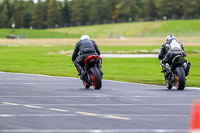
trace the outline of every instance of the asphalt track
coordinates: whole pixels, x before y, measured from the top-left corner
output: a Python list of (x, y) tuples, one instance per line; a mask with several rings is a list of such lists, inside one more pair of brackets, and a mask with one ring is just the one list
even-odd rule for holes
[(0, 132), (12, 133), (31, 133), (29, 132), (40, 133), (53, 132), (57, 133), (61, 132), (70, 133), (164, 133), (188, 133), (191, 110), (194, 101), (200, 98), (200, 88), (187, 88), (183, 91), (172, 90), (168, 90), (164, 87), (160, 86), (129, 83), (110, 81), (103, 81), (103, 88), (100, 90), (88, 89), (84, 89), (82, 83), (79, 79), (73, 78), (57, 77), (37, 75), (8, 73), (0, 72)]

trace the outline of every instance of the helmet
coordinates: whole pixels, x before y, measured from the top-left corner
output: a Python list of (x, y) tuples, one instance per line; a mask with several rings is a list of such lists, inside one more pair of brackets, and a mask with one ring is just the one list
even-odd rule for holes
[(82, 35), (80, 39), (81, 40), (89, 39), (91, 38), (87, 35)]
[(166, 39), (166, 42), (172, 39), (175, 39), (175, 36), (172, 35), (168, 35)]

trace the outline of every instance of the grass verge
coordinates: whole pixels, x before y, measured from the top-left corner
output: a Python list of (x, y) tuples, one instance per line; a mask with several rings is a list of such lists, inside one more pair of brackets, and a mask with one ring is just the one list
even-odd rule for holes
[(95, 38), (110, 38), (108, 37), (118, 38), (122, 36), (129, 37), (161, 37), (169, 35), (167, 34), (172, 34), (179, 37), (184, 36), (199, 36), (200, 34), (200, 20), (167, 20), (169, 21), (165, 21), (143, 22), (122, 23), (110, 24), (106, 24), (98, 25), (86, 26), (70, 27), (64, 28), (44, 29), (40, 30), (32, 29), (33, 30), (27, 29), (14, 29), (16, 30), (8, 29), (0, 29), (0, 38), (6, 38), (7, 35), (15, 35), (19, 37), (32, 38), (77, 38), (84, 34), (88, 34), (90, 37)]
[[(63, 55), (61, 51), (66, 51), (73, 50), (74, 46), (67, 46), (16, 46), (0, 46), (0, 71), (9, 72), (29, 73), (50, 75), (57, 76), (62, 76), (77, 77), (77, 72), (71, 60), (71, 57)], [(161, 69), (160, 67), (160, 63), (157, 58), (103, 58), (103, 63), (104, 79), (107, 79), (121, 81), (143, 83), (164, 85), (163, 74), (160, 73)], [(200, 47), (191, 46), (187, 46), (184, 50), (188, 51), (187, 59), (192, 63), (191, 72), (188, 78), (187, 82), (187, 86), (191, 86), (200, 87), (200, 74), (199, 70), (200, 62), (200, 54), (192, 52), (194, 48), (195, 49), (199, 50)], [(145, 49), (150, 51), (161, 47), (159, 46), (147, 46), (149, 47), (130, 46), (126, 47), (122, 46), (102, 46), (99, 48), (103, 51), (104, 50), (117, 51), (126, 50), (128, 51)]]

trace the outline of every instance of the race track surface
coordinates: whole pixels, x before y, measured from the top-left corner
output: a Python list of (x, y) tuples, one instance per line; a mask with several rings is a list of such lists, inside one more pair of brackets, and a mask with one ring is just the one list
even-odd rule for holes
[(164, 87), (160, 86), (139, 84), (110, 81), (103, 81), (103, 88), (100, 90), (88, 89), (84, 89), (82, 83), (79, 79), (73, 78), (57, 77), (37, 75), (8, 73), (0, 72), (0, 132), (11, 133), (9, 132), (28, 133), (33, 133), (53, 132), (57, 133), (61, 132), (68, 133), (158, 133), (162, 132), (171, 133), (188, 133), (190, 121), (191, 109), (194, 102), (200, 98), (200, 88), (187, 88), (183, 91), (177, 91), (176, 89), (168, 90)]

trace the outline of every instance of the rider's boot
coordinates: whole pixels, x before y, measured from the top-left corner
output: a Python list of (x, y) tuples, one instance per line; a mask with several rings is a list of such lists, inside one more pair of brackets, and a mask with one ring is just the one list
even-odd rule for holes
[(167, 62), (165, 65), (165, 70), (166, 70), (164, 74), (165, 74), (165, 78), (168, 80), (170, 80), (170, 74), (169, 73), (171, 72), (171, 68), (169, 64)]
[(167, 63), (163, 63), (161, 64), (162, 68), (162, 71), (160, 71), (164, 73), (164, 76), (166, 80), (170, 80), (170, 74), (169, 74), (171, 70), (170, 65)]
[(169, 73), (165, 72), (164, 75), (165, 79), (169, 81), (170, 81), (170, 77)]
[(81, 66), (79, 69), (81, 74), (80, 77), (81, 80), (83, 80), (85, 75), (85, 72), (83, 68)]
[(190, 69), (191, 65), (190, 61), (189, 63), (188, 61), (187, 66), (185, 72), (185, 76), (188, 76), (189, 74)]
[(85, 72), (83, 68), (82, 68), (80, 64), (75, 61), (74, 63), (75, 65), (78, 69), (80, 73), (80, 79), (83, 80), (84, 78)]
[(99, 68), (99, 70), (101, 78), (103, 77), (103, 73), (101, 68)]

